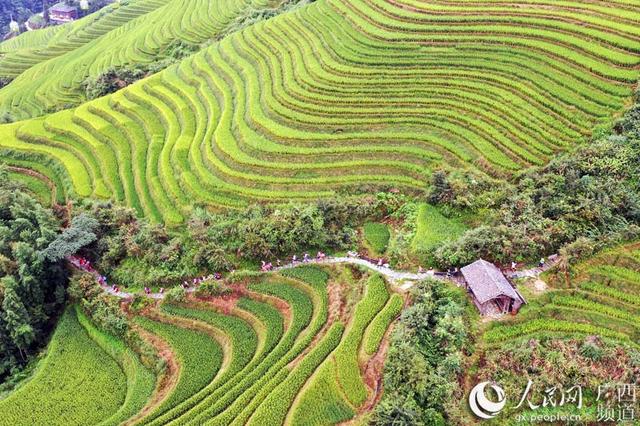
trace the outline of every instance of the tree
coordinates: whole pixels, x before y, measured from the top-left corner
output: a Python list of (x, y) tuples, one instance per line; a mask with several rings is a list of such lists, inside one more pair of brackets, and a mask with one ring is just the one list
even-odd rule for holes
[(26, 352), (35, 339), (35, 333), (30, 321), (26, 307), (16, 291), (18, 284), (13, 277), (3, 277), (1, 283), (4, 288), (4, 299), (2, 303), (2, 312), (8, 333), (14, 343), (19, 350), (23, 361), (25, 358)]
[(97, 238), (95, 232), (99, 225), (97, 220), (85, 214), (81, 214), (72, 219), (71, 225), (67, 228), (53, 241), (49, 245), (43, 252), (48, 259), (53, 262), (59, 261), (78, 252), (82, 248), (94, 242)]
[(435, 205), (440, 204), (445, 204), (451, 201), (454, 195), (453, 189), (450, 184), (446, 172), (438, 170), (433, 173), (431, 180), (431, 185), (432, 189), (430, 193), (428, 198), (430, 203)]

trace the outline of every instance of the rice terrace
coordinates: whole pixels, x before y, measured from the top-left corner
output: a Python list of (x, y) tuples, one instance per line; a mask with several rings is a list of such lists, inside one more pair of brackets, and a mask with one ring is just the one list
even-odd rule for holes
[(0, 307), (0, 425), (390, 425), (635, 424), (640, 421), (640, 298), (640, 97), (640, 0), (61, 0), (0, 0)]

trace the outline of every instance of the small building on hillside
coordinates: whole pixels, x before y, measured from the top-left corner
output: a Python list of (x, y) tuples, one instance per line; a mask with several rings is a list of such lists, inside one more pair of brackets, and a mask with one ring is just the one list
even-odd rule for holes
[(493, 264), (481, 259), (460, 269), (465, 281), (465, 287), (468, 291), (474, 303), (477, 307), (482, 315), (505, 313), (516, 313), (525, 301), (523, 297), (506, 278), (502, 272)]
[(59, 2), (51, 7), (49, 10), (49, 20), (53, 23), (65, 23), (73, 21), (78, 18), (78, 12), (76, 6), (69, 5), (63, 2)]

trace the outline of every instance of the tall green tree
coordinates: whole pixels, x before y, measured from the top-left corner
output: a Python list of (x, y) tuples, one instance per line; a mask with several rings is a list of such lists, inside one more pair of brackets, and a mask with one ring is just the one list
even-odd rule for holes
[[(46, 257), (45, 252), (60, 234), (60, 224), (51, 211), (43, 207), (19, 185), (9, 180), (7, 170), (0, 165), (0, 380), (14, 369), (27, 361), (31, 355), (45, 342), (49, 332), (52, 328), (52, 323), (64, 302), (67, 279), (66, 269), (62, 259)], [(67, 240), (71, 246), (77, 243), (71, 238)]]

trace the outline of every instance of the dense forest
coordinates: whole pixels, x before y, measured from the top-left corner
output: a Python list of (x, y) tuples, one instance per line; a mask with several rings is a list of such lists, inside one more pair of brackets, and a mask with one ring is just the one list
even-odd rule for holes
[(28, 358), (45, 340), (52, 326), (51, 319), (57, 315), (65, 300), (64, 286), (67, 280), (66, 270), (60, 261), (51, 261), (43, 254), (47, 247), (56, 240), (60, 224), (50, 211), (39, 205), (35, 199), (10, 182), (5, 169), (0, 169), (0, 369), (0, 377), (4, 377), (16, 367), (24, 364)]

